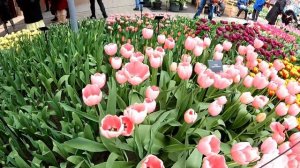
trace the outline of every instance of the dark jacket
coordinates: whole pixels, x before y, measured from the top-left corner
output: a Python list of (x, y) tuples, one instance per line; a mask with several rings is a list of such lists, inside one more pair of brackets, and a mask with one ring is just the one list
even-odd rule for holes
[(268, 24), (274, 25), (276, 21), (279, 14), (284, 14), (284, 11), (283, 11), (286, 5), (286, 0), (278, 0), (272, 8), (268, 13), (266, 17), (266, 20), (270, 23)]
[(10, 12), (8, 1), (9, 0), (0, 0), (0, 19), (4, 22), (6, 23), (7, 21), (13, 18)]
[(43, 19), (43, 18), (40, 6), (40, 0), (17, 0), (17, 2), (22, 11), (23, 11), (25, 23), (28, 24), (37, 22)]

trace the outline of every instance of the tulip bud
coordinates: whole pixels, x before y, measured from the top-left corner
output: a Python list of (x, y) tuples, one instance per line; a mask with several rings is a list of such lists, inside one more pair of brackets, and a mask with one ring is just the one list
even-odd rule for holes
[(259, 123), (264, 121), (266, 118), (266, 114), (264, 113), (259, 113), (256, 117), (256, 121)]

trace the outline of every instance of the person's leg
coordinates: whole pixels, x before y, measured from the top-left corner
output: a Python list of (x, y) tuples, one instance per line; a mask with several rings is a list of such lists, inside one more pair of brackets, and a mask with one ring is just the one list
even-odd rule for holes
[(49, 0), (45, 0), (46, 10), (46, 12), (49, 11), (50, 7), (49, 9)]
[(135, 0), (135, 8), (132, 10), (139, 10), (139, 3), (140, 1), (139, 0)]
[(260, 11), (256, 11), (255, 20), (256, 22), (258, 19), (258, 18)]
[(224, 14), (225, 8), (225, 4), (223, 3), (219, 3), (219, 16), (222, 16)]
[(8, 23), (4, 22), (3, 25), (6, 33), (9, 34), (8, 28), (6, 24)]
[(15, 25), (12, 19), (10, 20), (9, 20), (12, 26), (14, 31), (15, 31)]
[(202, 14), (203, 8), (204, 8), (206, 4), (206, 0), (201, 0), (201, 1), (196, 13), (195, 12), (194, 18), (197, 18), (195, 17), (200, 16), (201, 12)]
[(95, 9), (95, 0), (90, 0), (90, 4), (91, 14), (92, 12), (91, 18), (96, 18)]
[(212, 20), (214, 11), (215, 5), (211, 4), (209, 6), (209, 10), (208, 19), (211, 20)]
[(241, 9), (240, 8), (237, 14), (237, 17), (239, 17), (239, 16), (243, 10)]
[(255, 20), (255, 16), (257, 11), (254, 9), (253, 8), (252, 16), (252, 20)]
[(247, 20), (248, 9), (244, 9), (245, 14), (245, 18), (243, 19)]
[(98, 3), (100, 7), (100, 9), (104, 18), (107, 18), (108, 17), (103, 3), (102, 0), (97, 0)]

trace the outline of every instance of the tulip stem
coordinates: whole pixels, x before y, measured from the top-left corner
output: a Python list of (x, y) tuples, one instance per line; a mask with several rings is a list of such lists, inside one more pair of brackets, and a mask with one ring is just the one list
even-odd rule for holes
[(156, 87), (157, 81), (157, 75), (158, 69), (152, 68), (152, 76), (150, 77), (152, 77), (151, 81), (151, 85), (155, 85)]

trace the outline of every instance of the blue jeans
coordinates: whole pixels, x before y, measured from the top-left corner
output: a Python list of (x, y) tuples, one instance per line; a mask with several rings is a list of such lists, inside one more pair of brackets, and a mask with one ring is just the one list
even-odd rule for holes
[(142, 5), (140, 5), (141, 0), (135, 0), (136, 9), (137, 8), (139, 8), (140, 9)]
[[(201, 0), (200, 4), (195, 15), (194, 16), (195, 19), (198, 15), (199, 17), (202, 12), (204, 7), (205, 7), (206, 3), (206, 1), (208, 0)], [(209, 10), (208, 19), (211, 20), (212, 20), (213, 16), (214, 8), (215, 7), (211, 2), (209, 5)]]

